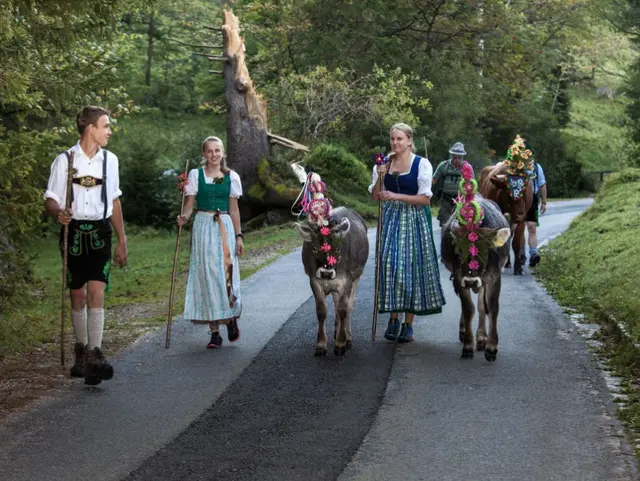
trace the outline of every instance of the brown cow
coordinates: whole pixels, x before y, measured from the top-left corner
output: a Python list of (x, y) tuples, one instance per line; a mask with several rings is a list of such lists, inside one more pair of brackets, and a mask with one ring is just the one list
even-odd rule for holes
[(479, 191), (484, 198), (492, 200), (497, 203), (504, 215), (508, 218), (513, 234), (512, 247), (514, 254), (514, 275), (523, 275), (523, 263), (519, 254), (524, 232), (526, 215), (532, 205), (533, 197), (533, 185), (531, 179), (525, 184), (523, 195), (516, 199), (513, 198), (508, 183), (509, 180), (506, 171), (506, 167), (503, 163), (499, 163), (493, 166), (489, 166), (484, 168), (481, 173), (479, 185)]

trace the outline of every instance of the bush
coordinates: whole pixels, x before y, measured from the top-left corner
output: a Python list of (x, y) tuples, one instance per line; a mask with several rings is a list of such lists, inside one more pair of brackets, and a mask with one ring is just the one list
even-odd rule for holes
[(344, 148), (340, 146), (328, 144), (320, 144), (312, 150), (303, 162), (307, 172), (315, 172), (319, 174), (327, 186), (327, 193), (335, 205), (342, 205), (356, 209), (362, 215), (369, 218), (377, 215), (376, 204), (371, 200), (368, 190), (371, 179), (369, 167)]
[(169, 168), (161, 159), (161, 152), (159, 144), (143, 137), (136, 143), (131, 146), (127, 153), (130, 156), (126, 162), (122, 162), (120, 168), (120, 183), (123, 194), (122, 199), (123, 211), (125, 220), (143, 226), (166, 228), (174, 225), (173, 218), (179, 212), (181, 196), (177, 188), (177, 170)]
[(123, 209), (125, 221), (144, 226), (167, 228), (175, 225), (174, 218), (179, 213), (181, 196), (177, 189), (177, 175), (183, 172), (188, 159), (190, 169), (198, 166), (201, 159), (201, 143), (208, 135), (219, 135), (223, 129), (222, 125), (215, 126), (219, 119), (212, 115), (173, 115), (167, 116), (154, 109), (147, 109), (143, 114), (119, 123), (117, 132), (107, 147), (119, 157)]

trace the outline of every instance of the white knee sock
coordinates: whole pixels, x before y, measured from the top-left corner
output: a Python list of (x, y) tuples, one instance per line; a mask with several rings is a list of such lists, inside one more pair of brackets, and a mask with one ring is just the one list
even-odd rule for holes
[(95, 347), (101, 348), (104, 325), (104, 309), (100, 308), (93, 308), (88, 310), (87, 328), (88, 334), (88, 349), (91, 350)]
[(86, 345), (88, 340), (87, 337), (87, 315), (86, 308), (78, 311), (74, 310), (71, 311), (71, 317), (74, 335), (76, 342), (81, 344)]

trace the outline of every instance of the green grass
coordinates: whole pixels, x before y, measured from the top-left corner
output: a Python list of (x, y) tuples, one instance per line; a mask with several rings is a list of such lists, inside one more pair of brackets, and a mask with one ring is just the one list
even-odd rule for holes
[[(628, 397), (619, 413), (621, 420), (640, 436), (640, 391), (637, 386), (637, 380), (640, 376), (640, 351), (636, 346), (640, 341), (640, 253), (637, 246), (640, 235), (640, 169), (626, 169), (607, 178), (595, 202), (588, 210), (573, 221), (569, 229), (543, 249), (543, 261), (536, 272), (545, 286), (561, 305), (573, 308), (586, 315), (589, 320), (600, 322), (603, 327), (600, 337), (604, 347), (599, 351), (607, 360), (615, 374), (625, 378), (624, 392)], [(623, 325), (629, 336), (623, 335), (619, 325)]]
[(574, 154), (586, 172), (605, 170), (619, 170), (631, 151), (625, 127), (625, 111), (628, 101), (625, 97), (619, 96), (612, 100), (597, 95), (595, 86), (588, 88), (570, 88), (571, 107), (570, 105), (571, 121), (563, 133), (569, 153)]
[(538, 272), (544, 282), (562, 305), (573, 307), (595, 318), (611, 315), (627, 326), (635, 340), (640, 340), (640, 257), (638, 249), (638, 238), (640, 234), (640, 218), (637, 213), (640, 206), (640, 169), (628, 169), (607, 178), (593, 205), (585, 212), (573, 221), (570, 227), (563, 235), (551, 242), (545, 250), (545, 262), (541, 264)]
[[(144, 316), (146, 324), (158, 324), (166, 320), (174, 254), (176, 245), (176, 234), (171, 232), (160, 232), (155, 230), (130, 228), (128, 234), (129, 259), (126, 268), (112, 268), (110, 291), (107, 295), (105, 305), (108, 310), (126, 306), (147, 305), (154, 314), (149, 315), (149, 308)], [(0, 352), (18, 354), (33, 348), (34, 343), (47, 343), (56, 341), (59, 332), (61, 288), (61, 260), (54, 235), (44, 239), (38, 239), (27, 249), (33, 258), (35, 281), (30, 291), (23, 296), (20, 308), (5, 313), (0, 328)], [(241, 259), (241, 279), (245, 278), (276, 259), (280, 255), (287, 252), (301, 244), (296, 230), (290, 223), (279, 226), (273, 226), (247, 233), (245, 240), (246, 256)], [(173, 313), (178, 314), (183, 309), (184, 293), (188, 263), (190, 234), (183, 231), (178, 260)], [(125, 321), (134, 323), (142, 319), (136, 319), (135, 309)]]

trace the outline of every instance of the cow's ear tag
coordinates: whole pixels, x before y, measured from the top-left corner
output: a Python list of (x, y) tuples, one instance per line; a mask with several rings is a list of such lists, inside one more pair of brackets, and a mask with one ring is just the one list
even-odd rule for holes
[(509, 238), (511, 233), (510, 229), (508, 227), (504, 227), (504, 228), (499, 229), (496, 233), (493, 243), (494, 247), (502, 247)]

